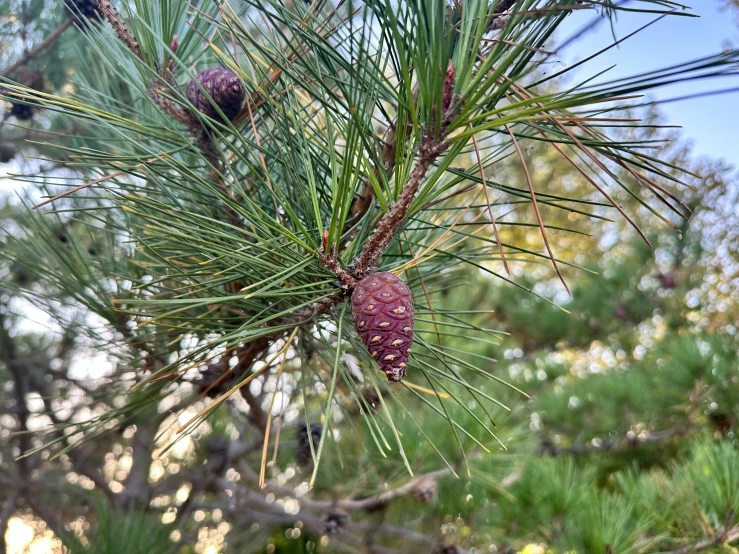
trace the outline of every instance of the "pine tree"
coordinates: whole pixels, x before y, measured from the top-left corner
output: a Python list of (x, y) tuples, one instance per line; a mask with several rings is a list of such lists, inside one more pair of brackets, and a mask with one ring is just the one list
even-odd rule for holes
[[(233, 552), (348, 551), (518, 551), (536, 543), (558, 552), (703, 551), (739, 539), (739, 456), (734, 446), (736, 362), (735, 226), (727, 225), (728, 168), (697, 165), (686, 150), (669, 145), (654, 115), (629, 107), (634, 95), (675, 79), (729, 76), (739, 57), (736, 51), (621, 81), (567, 85), (567, 69), (551, 74), (546, 46), (564, 17), (574, 9), (598, 8), (614, 20), (620, 6), (604, 1), (325, 2), (123, 2), (96, 0), (90, 17), (59, 2), (55, 22), (29, 11), (41, 39), (3, 70), (2, 100), (32, 110), (25, 136), (69, 183), (32, 175), (24, 206), (6, 208), (0, 252), (4, 280), (0, 324), (3, 370), (12, 384), (14, 441), (2, 454), (11, 476), (2, 519), (29, 509), (73, 550), (88, 545), (109, 553), (158, 543), (157, 551), (224, 541)], [(379, 314), (353, 292), (374, 275), (392, 275), (410, 288), (413, 340), (406, 366), (382, 366), (397, 339), (360, 331), (359, 312), (382, 334), (395, 304)], [(16, 332), (32, 307), (47, 313), (56, 334)], [(76, 74), (50, 76), (50, 61), (81, 45)], [(674, 1), (639, 0), (627, 9), (683, 16)], [(49, 85), (47, 93), (20, 81), (18, 70), (38, 64)], [(92, 355), (102, 367), (79, 380), (73, 362)], [(621, 241), (601, 249), (592, 237), (606, 229)], [(42, 124), (74, 132), (43, 135)], [(136, 539), (120, 544), (121, 528)], [(69, 501), (55, 498), (57, 483)]]

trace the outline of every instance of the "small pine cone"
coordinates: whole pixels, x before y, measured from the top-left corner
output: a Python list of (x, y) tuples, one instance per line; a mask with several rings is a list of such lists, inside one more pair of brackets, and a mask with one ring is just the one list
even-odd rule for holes
[(14, 158), (17, 153), (15, 149), (9, 145), (0, 143), (0, 164), (4, 164), (10, 162)]
[(440, 546), (435, 550), (434, 549), (434, 554), (460, 554), (460, 550), (458, 546), (454, 544), (448, 544)]
[(307, 467), (313, 464), (313, 458), (311, 451), (310, 442), (312, 439), (313, 449), (316, 454), (319, 445), (322, 432), (322, 427), (320, 423), (312, 423), (310, 426), (310, 438), (306, 423), (300, 423), (297, 427), (296, 433), (297, 435), (297, 443), (296, 462), (302, 467)]
[(674, 289), (676, 286), (676, 277), (672, 274), (661, 274), (658, 276), (661, 281), (663, 288), (670, 289)]
[(734, 422), (731, 414), (720, 412), (711, 412), (708, 416), (709, 420), (716, 430), (723, 434), (728, 433), (732, 428)]
[(343, 531), (350, 519), (348, 514), (342, 510), (340, 510), (333, 508), (324, 520), (324, 531), (326, 535), (336, 535)]
[(98, 9), (97, 6), (93, 0), (64, 0), (73, 18), (76, 22), (80, 22), (82, 17), (90, 20), (102, 20), (102, 15)]
[(44, 79), (42, 71), (27, 67), (21, 67), (16, 71), (15, 81), (20, 84), (37, 91), (44, 91)]
[(413, 338), (414, 318), (413, 296), (410, 290), (402, 280), (391, 273), (383, 272), (370, 275), (359, 282), (353, 292), (351, 299), (352, 314), (357, 332), (370, 353), (385, 373), (389, 381), (398, 382), (406, 375), (406, 368)]
[(411, 496), (418, 502), (428, 504), (436, 499), (438, 491), (438, 486), (436, 481), (433, 477), (425, 476), (416, 481), (411, 490)]
[(233, 119), (240, 111), (245, 98), (244, 88), (238, 76), (225, 68), (216, 67), (206, 69), (198, 74), (196, 80), (209, 95), (204, 94), (196, 81), (191, 81), (188, 86), (187, 93), (188, 100), (203, 114), (214, 119), (221, 120), (221, 117), (211, 102), (211, 97), (229, 121)]
[(380, 397), (374, 388), (366, 388), (362, 389), (361, 393), (363, 398), (366, 403), (362, 405), (363, 409), (365, 408), (373, 412), (377, 412), (381, 409), (382, 405)]
[[(44, 92), (44, 80), (43, 73), (35, 69), (27, 67), (22, 67), (16, 72), (15, 81), (19, 84), (29, 88), (40, 92)], [(19, 120), (30, 120), (34, 114), (33, 105), (19, 102), (12, 102), (12, 106), (10, 112), (10, 116), (14, 116)]]
[(194, 382), (200, 392), (211, 398), (215, 398), (228, 391), (233, 376), (229, 375), (222, 378), (223, 374), (227, 372), (229, 368), (227, 361), (221, 360), (222, 361), (209, 363), (206, 368), (201, 371), (200, 375)]
[(208, 437), (206, 441), (207, 459), (207, 465), (213, 474), (220, 475), (224, 473), (228, 468), (230, 464), (230, 443), (227, 438), (222, 435), (215, 434)]
[(25, 121), (32, 119), (33, 115), (33, 110), (32, 106), (23, 104), (13, 104), (9, 114), (17, 118), (18, 120)]

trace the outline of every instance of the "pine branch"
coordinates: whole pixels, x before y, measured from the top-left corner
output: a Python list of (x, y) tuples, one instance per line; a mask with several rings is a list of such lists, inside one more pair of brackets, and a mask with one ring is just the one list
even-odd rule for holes
[[(190, 130), (202, 143), (205, 139), (202, 127), (194, 117), (188, 112), (183, 110), (163, 94), (162, 86), (165, 83), (171, 86), (175, 83), (167, 72), (169, 68), (164, 68), (161, 63), (157, 63), (157, 73), (160, 78), (155, 80), (147, 94), (162, 110), (179, 122), (188, 126)], [(96, 5), (105, 18), (111, 25), (120, 39), (133, 54), (142, 61), (146, 62), (137, 41), (109, 0), (93, 0)], [(174, 54), (179, 46), (179, 39), (175, 34), (172, 38), (170, 48)]]
[(112, 5), (109, 0), (93, 0), (97, 7), (116, 32), (124, 44), (128, 47), (130, 51), (140, 59), (144, 61), (140, 48), (135, 38), (123, 21), (118, 13)]
[[(300, 498), (300, 503), (310, 508), (323, 510), (333, 508), (352, 511), (370, 509), (408, 495), (413, 491), (414, 487), (425, 480), (444, 477), (452, 473), (449, 467), (442, 469), (422, 474), (410, 479), (402, 485), (367, 498), (355, 499), (350, 497), (333, 500), (316, 500), (305, 497)], [(296, 493), (293, 489), (268, 482), (264, 484), (267, 490), (276, 494), (294, 497)], [(238, 469), (251, 483), (258, 484), (259, 476), (244, 463)]]
[(713, 536), (685, 546), (665, 554), (687, 554), (704, 550), (717, 545), (725, 545), (727, 546), (731, 543), (739, 540), (739, 525), (737, 525), (728, 530), (723, 530), (717, 533)]
[[(378, 166), (373, 169), (375, 178), (378, 182), (382, 182), (381, 175), (381, 171), (384, 171), (388, 178), (393, 174), (398, 144), (397, 120), (388, 129), (383, 139), (383, 144), (381, 150), (381, 162), (382, 166)], [(345, 230), (348, 230), (362, 219), (369, 209), (374, 198), (374, 189), (369, 180), (367, 180), (358, 196), (354, 200), (350, 209), (350, 215), (347, 221)], [(404, 143), (407, 139), (412, 129), (412, 125), (408, 124), (403, 139)], [(417, 99), (418, 93), (417, 84), (414, 89), (414, 98)], [(347, 241), (349, 237), (347, 237), (342, 244)]]
[(436, 160), (447, 148), (448, 144), (440, 138), (431, 138), (427, 133), (425, 141), (420, 145), (418, 159), (415, 167), (402, 191), (398, 201), (383, 217), (378, 224), (376, 229), (363, 248), (361, 253), (354, 264), (354, 274), (359, 280), (372, 271), (380, 257), (388, 247), (396, 231), (405, 218), (416, 194), (429, 169)]
[(14, 63), (3, 70), (2, 75), (4, 77), (9, 77), (16, 70), (38, 55), (42, 53), (56, 42), (63, 33), (73, 24), (73, 20), (71, 18), (67, 18), (46, 37), (39, 43), (30, 50), (26, 52)]
[(616, 451), (639, 447), (645, 444), (652, 444), (665, 442), (677, 437), (681, 437), (700, 430), (702, 426), (679, 426), (662, 431), (646, 433), (645, 435), (628, 434), (621, 438), (603, 441), (597, 446), (591, 443), (583, 444), (576, 444), (568, 446), (557, 446), (548, 438), (542, 438), (539, 453), (553, 456), (557, 456), (563, 454), (570, 454), (575, 455), (603, 451)]

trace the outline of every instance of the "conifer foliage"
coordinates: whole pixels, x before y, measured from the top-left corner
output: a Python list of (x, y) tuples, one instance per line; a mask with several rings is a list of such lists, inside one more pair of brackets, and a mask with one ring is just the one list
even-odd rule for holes
[[(652, 16), (689, 17), (681, 4), (667, 0), (639, 0), (624, 5), (606, 0), (394, 0), (286, 2), (270, 0), (167, 2), (59, 2), (60, 34), (82, 15), (90, 20), (73, 28), (85, 54), (83, 67), (53, 91), (21, 77), (23, 63), (3, 74), (1, 97), (10, 107), (7, 121), (26, 120), (33, 149), (65, 172), (47, 180), (43, 168), (28, 178), (34, 189), (3, 233), (0, 253), (10, 301), (0, 300), (0, 338), (17, 405), (20, 488), (8, 497), (6, 506), (22, 506), (34, 472), (52, 452), (112, 506), (85, 539), (31, 498), (27, 505), (68, 544), (109, 543), (109, 513), (133, 528), (149, 528), (151, 511), (171, 527), (155, 528), (152, 540), (193, 542), (205, 517), (239, 523), (232, 544), (275, 551), (288, 539), (347, 552), (386, 544), (410, 551), (459, 552), (458, 544), (522, 549), (529, 540), (583, 552), (644, 552), (729, 539), (736, 530), (739, 505), (725, 485), (736, 477), (736, 453), (729, 442), (700, 442), (674, 454), (686, 464), (658, 466), (645, 475), (620, 473), (608, 492), (594, 487), (609, 476), (554, 457), (638, 448), (701, 432), (708, 424), (696, 414), (706, 402), (716, 434), (731, 433), (736, 416), (729, 408), (731, 349), (696, 335), (660, 345), (633, 379), (620, 404), (601, 409), (599, 398), (615, 393), (614, 373), (576, 381), (560, 368), (558, 355), (533, 359), (537, 352), (615, 336), (622, 321), (645, 322), (660, 306), (629, 279), (603, 278), (603, 290), (584, 283), (581, 252), (567, 243), (611, 224), (636, 254), (663, 247), (663, 226), (688, 232), (685, 222), (697, 205), (696, 172), (678, 154), (653, 148), (663, 137), (654, 121), (636, 121), (630, 108), (643, 93), (675, 81), (731, 77), (739, 56), (734, 50), (642, 75), (564, 84), (569, 69), (552, 72), (551, 41), (563, 19), (576, 10), (592, 10), (615, 23), (620, 8)], [(6, 328), (16, 299), (47, 313), (64, 332), (44, 347), (55, 353), (45, 377), (33, 377), (33, 340), (21, 344)], [(681, 360), (670, 398), (688, 399), (681, 426), (672, 428), (674, 404), (655, 402), (649, 429), (613, 426), (646, 403), (644, 396), (659, 379), (664, 360)], [(103, 387), (74, 378), (72, 352), (99, 352), (110, 369)], [(52, 431), (31, 437), (26, 396), (38, 395)], [(660, 504), (689, 502), (700, 523), (654, 516)], [(516, 362), (495, 365), (494, 356), (512, 360), (520, 350), (537, 368), (543, 391)], [(687, 293), (676, 264), (659, 280), (667, 294)], [(588, 294), (602, 298), (588, 320), (566, 318)], [(423, 510), (424, 533), (391, 522), (412, 510)], [(540, 152), (566, 176), (562, 181), (541, 179)], [(611, 272), (621, 268), (646, 280), (645, 264), (612, 263)], [(580, 408), (587, 432), (567, 415)], [(478, 517), (472, 534), (460, 514)], [(507, 449), (530, 455), (522, 464)], [(39, 63), (26, 51), (24, 63)]]

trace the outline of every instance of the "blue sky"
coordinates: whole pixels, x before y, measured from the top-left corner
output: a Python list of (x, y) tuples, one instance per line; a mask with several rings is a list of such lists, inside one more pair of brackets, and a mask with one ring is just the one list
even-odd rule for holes
[[(617, 64), (608, 74), (608, 79), (632, 75), (718, 53), (732, 41), (736, 48), (739, 41), (739, 23), (734, 12), (720, 11), (720, 0), (684, 0), (700, 18), (667, 17), (613, 49), (576, 70), (578, 78), (589, 76)], [(739, 141), (735, 138), (739, 129), (739, 91), (727, 94), (665, 104), (661, 108), (669, 123), (681, 125), (685, 136), (693, 141), (697, 154), (722, 157), (739, 167)], [(601, 24), (560, 53), (559, 60), (569, 65), (612, 43), (614, 38), (608, 24)], [(739, 87), (739, 67), (736, 76), (688, 84), (678, 84), (651, 92), (652, 98), (665, 99), (711, 90)], [(656, 17), (652, 14), (631, 14), (620, 11), (616, 27), (616, 37), (620, 39)], [(582, 10), (569, 16), (557, 32), (560, 40), (568, 37), (594, 18), (595, 14), (592, 10)]]

